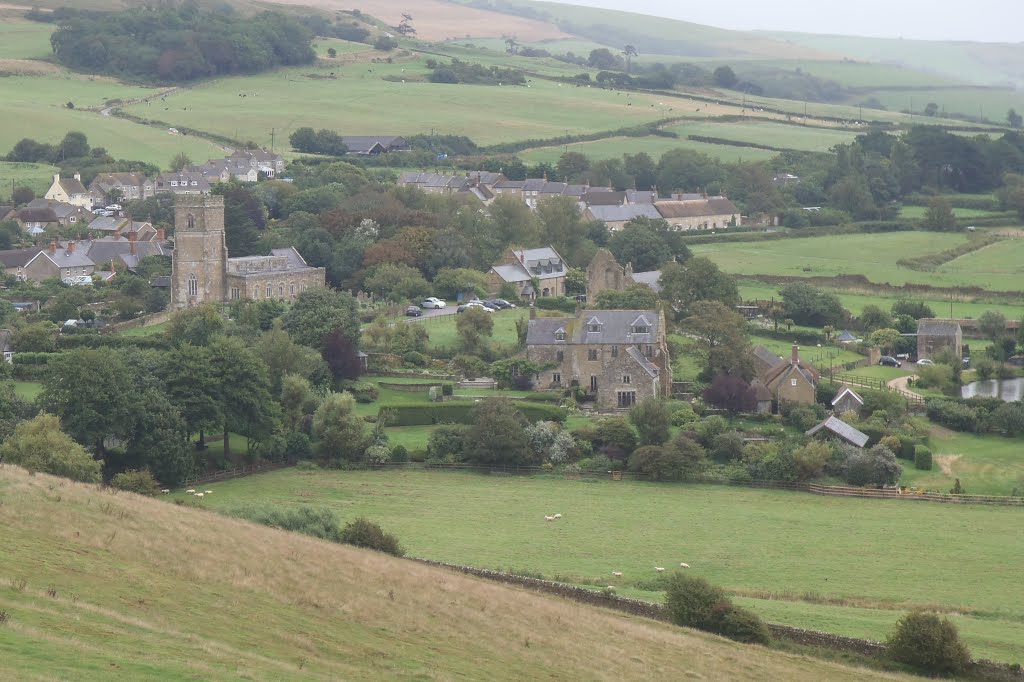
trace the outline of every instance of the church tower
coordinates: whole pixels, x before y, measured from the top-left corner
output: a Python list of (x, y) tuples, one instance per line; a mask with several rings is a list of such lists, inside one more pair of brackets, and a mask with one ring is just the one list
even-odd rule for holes
[(226, 300), (227, 270), (227, 252), (224, 227), (224, 197), (215, 195), (187, 194), (175, 196), (175, 232), (172, 264), (171, 305), (176, 309), (206, 303), (218, 303)]

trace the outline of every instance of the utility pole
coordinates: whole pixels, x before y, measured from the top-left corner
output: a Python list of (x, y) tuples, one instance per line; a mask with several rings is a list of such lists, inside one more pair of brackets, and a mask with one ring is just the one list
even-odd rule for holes
[(271, 150), (272, 154), (274, 152), (275, 136), (275, 130), (276, 129), (272, 128), (271, 137)]

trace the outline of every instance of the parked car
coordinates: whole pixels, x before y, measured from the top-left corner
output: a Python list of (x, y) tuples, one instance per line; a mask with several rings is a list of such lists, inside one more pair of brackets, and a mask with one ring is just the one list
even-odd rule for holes
[(461, 313), (470, 308), (474, 308), (482, 310), (489, 313), (493, 312), (493, 310), (484, 305), (482, 301), (473, 300), (458, 306), (457, 313)]
[(901, 362), (894, 357), (888, 356), (882, 356), (879, 361), (879, 365), (883, 366), (896, 367), (901, 367)]
[(419, 306), (413, 305), (408, 305), (405, 310), (405, 315), (409, 317), (419, 317), (423, 315), (422, 310)]
[(427, 309), (442, 309), (446, 308), (446, 302), (442, 300), (435, 297), (428, 297), (421, 302), (420, 307)]
[(919, 365), (924, 366), (931, 366), (935, 364), (935, 362), (930, 359), (926, 358), (922, 358), (917, 361), (918, 366)]
[(104, 217), (113, 217), (115, 212), (111, 210), (103, 209), (98, 209), (93, 211), (94, 215)]
[(503, 299), (491, 299), (486, 303), (490, 303), (500, 309), (508, 309), (515, 308), (515, 305)]
[(502, 308), (490, 300), (485, 300), (481, 302), (484, 307), (492, 311), (499, 310)]
[(122, 210), (122, 206), (119, 204), (114, 203), (116, 204), (112, 204), (105, 207), (105, 210), (109, 211), (113, 211), (117, 212)]

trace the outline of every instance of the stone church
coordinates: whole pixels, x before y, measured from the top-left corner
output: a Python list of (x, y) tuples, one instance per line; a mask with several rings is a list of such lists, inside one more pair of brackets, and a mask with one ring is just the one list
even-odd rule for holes
[(171, 304), (174, 309), (207, 303), (218, 303), (245, 298), (254, 300), (269, 299), (292, 301), (306, 288), (325, 287), (325, 269), (309, 266), (294, 248), (274, 249), (269, 256), (229, 258), (225, 238), (223, 197), (216, 195), (187, 194), (175, 197), (175, 233), (172, 265)]

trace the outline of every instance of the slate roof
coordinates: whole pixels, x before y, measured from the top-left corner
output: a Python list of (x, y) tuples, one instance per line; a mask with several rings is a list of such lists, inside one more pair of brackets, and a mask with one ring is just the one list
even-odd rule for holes
[(5, 268), (23, 267), (43, 249), (35, 247), (34, 248), (14, 250), (8, 250), (0, 251), (0, 264)]
[(57, 216), (54, 210), (48, 207), (42, 208), (30, 208), (26, 207), (19, 210), (17, 214), (17, 219), (22, 222), (53, 222), (57, 221)]
[(731, 201), (723, 197), (713, 197), (705, 199), (678, 201), (659, 201), (655, 205), (663, 218), (677, 218), (698, 217), (718, 215), (739, 215), (740, 211)]
[(599, 204), (588, 206), (587, 210), (594, 219), (606, 222), (624, 222), (641, 217), (655, 219), (660, 219), (661, 215), (653, 205), (646, 204), (604, 205)]
[(389, 151), (408, 147), (408, 142), (403, 138), (399, 136), (342, 136), (342, 141), (348, 149), (350, 153), (363, 154), (370, 153), (376, 146), (380, 146), (384, 151)]
[(753, 350), (753, 354), (759, 359), (770, 367), (774, 367), (783, 362), (783, 358), (772, 352), (762, 345), (756, 345)]
[(285, 256), (288, 260), (288, 269), (292, 270), (297, 269), (302, 269), (311, 267), (293, 246), (288, 248), (272, 249), (270, 253), (274, 256)]
[(659, 368), (648, 360), (635, 346), (628, 346), (626, 351), (645, 371), (651, 377), (657, 377), (659, 373)]
[(857, 337), (848, 330), (845, 330), (835, 337), (836, 342), (843, 342), (845, 343), (857, 341), (859, 337)]
[(68, 267), (84, 267), (95, 266), (94, 261), (80, 250), (77, 248), (73, 253), (64, 247), (56, 249), (56, 253), (51, 254), (48, 249), (41, 249), (36, 257), (42, 257), (46, 258), (59, 267), (63, 268)]
[(863, 447), (869, 440), (869, 436), (851, 426), (834, 416), (830, 416), (822, 422), (804, 433), (808, 436), (813, 436), (823, 430), (827, 431), (858, 447)]
[(842, 400), (846, 395), (850, 395), (854, 400), (862, 405), (864, 404), (863, 399), (854, 391), (848, 386), (844, 386), (843, 390), (838, 393), (831, 403), (833, 407)]
[(651, 288), (655, 293), (659, 293), (661, 290), (660, 280), (661, 272), (659, 269), (654, 271), (635, 272), (631, 275), (632, 279), (638, 284), (644, 284)]
[(591, 207), (598, 206), (619, 206), (626, 202), (626, 192), (608, 191), (600, 191), (592, 187), (589, 191), (581, 196), (581, 200)]
[(64, 191), (70, 196), (77, 194), (87, 194), (86, 189), (79, 179), (71, 178), (59, 178), (59, 184)]
[(86, 211), (82, 207), (58, 201), (48, 200), (44, 198), (36, 198), (27, 204), (22, 210), (51, 210), (57, 219), (63, 219), (73, 214)]
[(951, 320), (937, 319), (920, 319), (918, 322), (918, 335), (946, 336), (958, 334), (961, 330), (959, 323)]
[(653, 204), (658, 198), (657, 192), (650, 190), (627, 190), (625, 191), (627, 202), (635, 204)]
[[(195, 193), (196, 192), (208, 193), (210, 189), (210, 184), (205, 176), (198, 172), (192, 172), (186, 171), (179, 173), (170, 173), (159, 176), (154, 183), (154, 187), (156, 191), (170, 191), (174, 193), (187, 191)], [(170, 184), (172, 181), (177, 182), (176, 187)]]
[(94, 263), (105, 263), (120, 259), (130, 269), (134, 269), (142, 258), (155, 255), (171, 255), (163, 249), (162, 243), (155, 241), (135, 241), (135, 256), (131, 254), (132, 242), (124, 237), (104, 237), (99, 239), (83, 242), (79, 246)]
[(497, 189), (523, 189), (525, 184), (525, 180), (510, 180), (506, 179), (498, 182), (493, 186)]
[(148, 179), (144, 175), (139, 173), (121, 172), (115, 173), (101, 173), (96, 176), (90, 184), (90, 188), (95, 189), (99, 189), (106, 193), (109, 189), (120, 186), (141, 186), (147, 183)]
[[(574, 318), (537, 318), (528, 322), (527, 345), (576, 344), (653, 344), (659, 335), (659, 316), (657, 310), (583, 310)], [(564, 341), (555, 340), (555, 332), (564, 327), (567, 336)], [(632, 333), (632, 327), (641, 325), (649, 328), (648, 333)], [(600, 331), (588, 331), (593, 322), (600, 326)]]
[(504, 264), (492, 266), (492, 270), (498, 274), (505, 282), (520, 282), (530, 280), (533, 276), (521, 265), (516, 263), (514, 264)]

